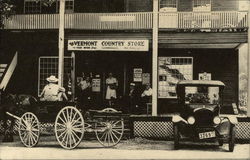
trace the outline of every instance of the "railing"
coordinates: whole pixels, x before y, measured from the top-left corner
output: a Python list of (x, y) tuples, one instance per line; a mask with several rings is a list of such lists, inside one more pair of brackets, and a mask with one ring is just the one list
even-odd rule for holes
[[(227, 11), (222, 11), (218, 12), (177, 12), (167, 13), (159, 12), (159, 28), (168, 29), (209, 29), (232, 28), (247, 28), (248, 24), (248, 17), (247, 12)], [(152, 29), (152, 17), (153, 17), (151, 12), (138, 12), (134, 13), (77, 13), (65, 14), (65, 29), (73, 29), (96, 30), (125, 30), (148, 29)], [(59, 18), (58, 14), (35, 14), (33, 15), (15, 15), (8, 19), (4, 21), (5, 29), (57, 29), (59, 26)]]
[(247, 22), (248, 16), (247, 12), (236, 12), (238, 11), (225, 12), (219, 11), (221, 12), (182, 12), (164, 13), (160, 13), (159, 16), (159, 28), (176, 29), (174, 28), (183, 29), (212, 29), (231, 28), (245, 28), (248, 26)]
[[(65, 29), (77, 29), (96, 30), (123, 29), (152, 29), (152, 14), (148, 12), (141, 12), (139, 13), (81, 13), (65, 14)], [(5, 29), (57, 29), (59, 26), (59, 14), (35, 14), (33, 15), (15, 15), (10, 18), (4, 21)]]

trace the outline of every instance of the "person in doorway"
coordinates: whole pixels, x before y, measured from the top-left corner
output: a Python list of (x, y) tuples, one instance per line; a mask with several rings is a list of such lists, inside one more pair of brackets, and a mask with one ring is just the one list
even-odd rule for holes
[(151, 103), (152, 99), (152, 97), (153, 91), (149, 83), (147, 84), (146, 85), (145, 89), (141, 95), (142, 111), (144, 112), (146, 108), (147, 103)]
[(89, 103), (88, 102), (90, 101), (91, 95), (91, 89), (92, 85), (91, 84), (90, 77), (86, 76), (88, 77), (85, 77), (78, 82), (78, 84), (77, 84), (80, 89), (80, 93), (79, 98), (80, 106), (84, 108), (80, 108), (85, 111), (86, 111), (90, 108), (87, 107), (89, 107)]
[(129, 101), (128, 100), (129, 104), (129, 112), (132, 113), (137, 113), (139, 109), (138, 98), (139, 100), (140, 95), (138, 91), (138, 89), (136, 89), (136, 87), (135, 83), (130, 83), (130, 90), (128, 95)]
[(40, 96), (40, 100), (43, 101), (60, 101), (65, 99), (67, 101), (68, 99), (65, 93), (65, 88), (61, 87), (57, 84), (58, 80), (54, 75), (52, 75), (46, 79), (48, 82), (48, 84), (44, 87), (42, 92)]
[(106, 99), (108, 102), (109, 106), (112, 106), (112, 100), (113, 102), (116, 98), (117, 100), (116, 90), (118, 86), (118, 82), (116, 78), (112, 76), (114, 75), (111, 73), (109, 73), (109, 77), (106, 80), (106, 84), (107, 88), (106, 93)]

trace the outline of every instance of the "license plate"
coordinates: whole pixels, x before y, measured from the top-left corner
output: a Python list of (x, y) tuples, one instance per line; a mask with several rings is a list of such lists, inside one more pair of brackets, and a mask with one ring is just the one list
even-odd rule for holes
[(215, 133), (215, 131), (209, 131), (211, 132), (207, 132), (199, 133), (199, 139), (204, 139), (211, 138), (216, 136)]

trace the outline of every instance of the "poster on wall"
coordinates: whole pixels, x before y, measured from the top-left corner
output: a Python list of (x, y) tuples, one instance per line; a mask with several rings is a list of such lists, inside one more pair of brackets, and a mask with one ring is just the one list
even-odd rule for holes
[(199, 80), (211, 80), (211, 73), (207, 73), (205, 72), (203, 73), (199, 73)]
[(142, 82), (142, 68), (134, 68), (134, 74), (133, 78), (134, 82)]
[(150, 73), (143, 73), (142, 76), (142, 83), (143, 85), (151, 83), (150, 82)]
[(95, 79), (92, 79), (92, 91), (95, 92), (100, 92), (101, 90), (101, 79), (97, 78), (93, 78)]

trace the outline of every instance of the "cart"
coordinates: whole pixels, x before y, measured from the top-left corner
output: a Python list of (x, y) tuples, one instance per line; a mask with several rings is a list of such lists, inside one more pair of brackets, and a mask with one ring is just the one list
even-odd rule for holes
[[(55, 136), (58, 142), (63, 148), (68, 149), (73, 149), (77, 147), (81, 142), (83, 138), (85, 132), (95, 132), (96, 137), (100, 144), (106, 147), (112, 147), (118, 144), (123, 136), (124, 130), (124, 122), (122, 116), (122, 112), (116, 110), (112, 108), (106, 108), (102, 110), (90, 110), (86, 112), (88, 116), (84, 117), (80, 111), (79, 111), (74, 103), (70, 102), (38, 102), (37, 106), (40, 108), (39, 112), (26, 112), (19, 117), (8, 112), (6, 113), (18, 120), (18, 131), (20, 139), (23, 145), (27, 147), (32, 147), (36, 146), (39, 141), (40, 135), (40, 122), (38, 117), (40, 116), (42, 121), (47, 121), (52, 118), (54, 121), (54, 130)], [(45, 113), (41, 113), (41, 107), (44, 111), (44, 108), (51, 112)], [(50, 118), (47, 117), (43, 115), (50, 115)], [(50, 108), (54, 108), (54, 110)]]

